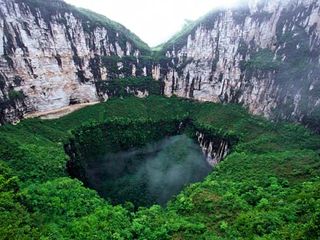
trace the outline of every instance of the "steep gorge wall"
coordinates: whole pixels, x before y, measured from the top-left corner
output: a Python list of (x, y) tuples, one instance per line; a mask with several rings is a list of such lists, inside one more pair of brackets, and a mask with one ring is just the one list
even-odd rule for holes
[(270, 118), (284, 119), (304, 122), (320, 113), (320, 38), (320, 0), (298, 0), (290, 1), (268, 0), (249, 1), (249, 4), (236, 9), (216, 11), (209, 14), (190, 28), (164, 45), (164, 54), (171, 59), (171, 63), (165, 66), (169, 71), (157, 77), (165, 81), (165, 94), (169, 96), (174, 95), (205, 101), (242, 103), (253, 113), (263, 115)]
[(17, 120), (27, 112), (53, 110), (78, 102), (89, 102), (108, 98), (104, 86), (109, 85), (106, 81), (121, 77), (136, 76), (150, 76), (161, 82), (161, 92), (168, 96), (175, 95), (205, 101), (221, 102), (225, 103), (232, 102), (243, 104), (253, 113), (276, 119), (285, 119), (303, 122), (307, 125), (317, 126), (320, 121), (320, 39), (320, 4), (319, 0), (294, 0), (290, 1), (270, 0), (249, 0), (249, 4), (235, 9), (214, 11), (192, 25), (188, 29), (164, 44), (162, 50), (154, 57), (144, 43), (122, 26), (94, 13), (72, 7), (60, 0), (45, 1), (33, 0), (0, 0), (0, 123)]
[(141, 76), (148, 75), (144, 62), (139, 61), (140, 57), (148, 51), (148, 47), (122, 26), (93, 13), (75, 8), (59, 0), (48, 1), (26, 0), (0, 0), (0, 117), (0, 122), (13, 121), (19, 118), (26, 112), (51, 110), (60, 108), (76, 102), (86, 102), (97, 101), (99, 97), (95, 84), (95, 82), (128, 75)]
[(216, 165), (226, 157), (230, 151), (230, 144), (227, 140), (218, 138), (219, 137), (211, 138), (209, 137), (205, 134), (200, 132), (196, 132), (197, 139), (200, 146), (205, 157), (206, 157), (206, 161), (212, 166)]

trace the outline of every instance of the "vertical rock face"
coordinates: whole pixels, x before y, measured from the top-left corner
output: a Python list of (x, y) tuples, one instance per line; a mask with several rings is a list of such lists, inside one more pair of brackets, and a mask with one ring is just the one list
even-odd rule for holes
[(197, 131), (196, 135), (202, 151), (206, 158), (206, 161), (212, 166), (216, 165), (217, 164), (225, 158), (228, 154), (230, 150), (229, 142), (226, 140), (216, 138), (214, 139), (210, 138), (203, 133)]
[(300, 121), (308, 125), (320, 126), (320, 0), (249, 0), (249, 3), (234, 9), (214, 11), (191, 25), (176, 37), (165, 43), (160, 53), (154, 58), (146, 44), (124, 27), (100, 15), (73, 7), (60, 0), (41, 1), (35, 0), (0, 0), (0, 123), (21, 118), (25, 112), (52, 110), (76, 103), (95, 101), (102, 98), (109, 98), (96, 87), (103, 85), (106, 80), (131, 76), (149, 76), (164, 83), (164, 88), (160, 91), (168, 96), (175, 95), (204, 101), (241, 103), (253, 113), (272, 118)]
[(168, 72), (161, 76), (165, 82), (165, 94), (170, 96), (174, 94), (182, 97), (193, 98), (198, 100), (218, 102), (231, 102), (240, 103), (248, 107), (251, 112), (269, 117), (302, 121), (318, 112), (320, 107), (320, 38), (320, 0), (298, 0), (292, 1), (264, 0), (262, 1), (250, 1), (248, 5), (235, 9), (212, 12), (192, 26), (189, 31), (184, 32), (164, 45), (164, 52), (171, 60)]
[[(74, 103), (96, 101), (98, 97), (95, 85), (96, 81), (106, 80), (111, 76), (118, 76), (125, 75), (120, 66), (123, 58), (128, 57), (135, 63), (142, 53), (147, 50), (147, 46), (138, 39), (122, 26), (98, 15), (74, 8), (59, 0), (45, 1), (45, 4), (35, 0), (0, 0), (0, 96), (1, 122), (18, 118), (27, 111), (41, 111), (57, 109)], [(139, 69), (143, 73), (144, 66), (136, 65), (133, 70), (127, 68), (125, 73), (139, 74)], [(111, 64), (105, 58), (112, 59), (112, 63), (117, 64), (117, 68), (113, 69)], [(127, 67), (134, 68), (129, 63)]]

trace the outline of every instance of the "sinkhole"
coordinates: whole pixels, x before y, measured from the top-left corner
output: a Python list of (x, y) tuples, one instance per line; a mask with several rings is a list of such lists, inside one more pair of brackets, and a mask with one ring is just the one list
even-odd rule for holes
[[(144, 124), (139, 127), (129, 126), (111, 126), (81, 130), (79, 134), (66, 147), (66, 151), (69, 155), (71, 160), (68, 163), (67, 168), (70, 175), (82, 181), (88, 187), (97, 191), (100, 196), (106, 199), (114, 205), (129, 202), (133, 203), (135, 207), (144, 206), (150, 206), (154, 204), (165, 205), (172, 197), (176, 195), (188, 184), (203, 180), (212, 170), (212, 166), (208, 163), (208, 155), (205, 150), (206, 143), (195, 134), (185, 134), (181, 129), (181, 124), (177, 123), (172, 123), (162, 128)], [(207, 146), (213, 143), (208, 141)]]

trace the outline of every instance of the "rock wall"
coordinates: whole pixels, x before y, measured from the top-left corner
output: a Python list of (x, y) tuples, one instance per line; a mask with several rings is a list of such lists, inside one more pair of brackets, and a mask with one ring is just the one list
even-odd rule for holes
[(196, 132), (197, 139), (199, 143), (203, 153), (205, 156), (208, 163), (212, 166), (216, 165), (217, 164), (225, 158), (228, 154), (230, 150), (230, 145), (228, 141), (221, 139), (214, 139), (210, 138), (203, 133), (199, 132)]
[(168, 96), (175, 95), (204, 101), (241, 103), (253, 113), (276, 119), (299, 121), (316, 128), (320, 123), (320, 0), (314, 0), (249, 0), (248, 4), (232, 9), (214, 11), (191, 25), (184, 31), (166, 43), (158, 54), (151, 55), (148, 46), (122, 26), (94, 13), (72, 7), (60, 0), (43, 1), (33, 0), (0, 0), (0, 123), (21, 118), (27, 112), (52, 110), (76, 103), (89, 102), (109, 98), (96, 86), (103, 86), (105, 81), (112, 79), (131, 76), (150, 76), (164, 83), (161, 92)]
[(292, 1), (268, 0), (251, 1), (247, 4), (236, 9), (222, 10), (213, 12), (191, 26), (189, 30), (184, 32), (164, 45), (164, 54), (171, 59), (170, 65), (161, 66), (169, 70), (160, 76), (165, 83), (165, 94), (169, 96), (174, 95), (205, 101), (242, 103), (253, 113), (263, 115), (267, 117), (299, 121), (304, 121), (313, 115), (320, 114), (320, 38), (320, 0), (296, 0)]
[[(107, 20), (98, 15), (88, 12), (79, 10), (59, 0), (54, 0), (41, 2), (34, 0), (0, 0), (0, 104), (1, 116), (0, 123), (6, 121), (13, 121), (19, 118), (26, 112), (53, 110), (75, 103), (97, 101), (98, 97), (95, 82), (128, 75), (146, 75), (145, 66), (139, 63), (139, 58), (146, 49), (139, 47), (136, 40), (121, 26)], [(128, 65), (122, 62), (126, 59), (130, 59)]]

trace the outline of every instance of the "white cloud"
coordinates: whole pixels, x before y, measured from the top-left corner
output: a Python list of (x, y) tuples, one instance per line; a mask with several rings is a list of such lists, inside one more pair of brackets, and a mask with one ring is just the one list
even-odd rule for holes
[(146, 42), (151, 46), (155, 46), (167, 40), (175, 33), (180, 30), (184, 23), (185, 19), (195, 20), (211, 10), (220, 6), (230, 6), (239, 1), (237, 0), (224, 0), (222, 1), (210, 0), (140, 0), (65, 0), (69, 3), (76, 6), (86, 8), (104, 15), (113, 20), (122, 24), (139, 36), (142, 40)]

